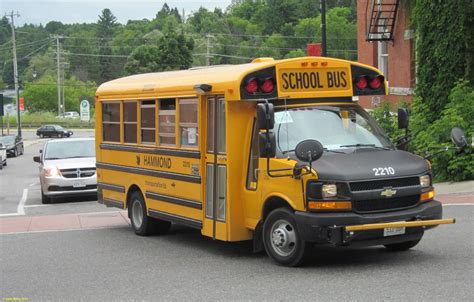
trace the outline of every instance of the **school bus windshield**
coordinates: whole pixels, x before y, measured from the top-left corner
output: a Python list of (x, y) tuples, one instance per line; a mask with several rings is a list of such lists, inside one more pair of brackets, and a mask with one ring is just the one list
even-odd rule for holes
[(364, 110), (356, 106), (342, 106), (333, 105), (329, 106), (316, 106), (292, 108), (275, 112), (275, 123), (277, 146), (277, 156), (286, 158), (286, 154), (293, 151), (298, 143), (307, 139), (314, 139), (320, 141), (326, 150), (345, 149), (363, 147), (368, 147), (389, 149), (393, 149), (393, 146), (386, 134)]

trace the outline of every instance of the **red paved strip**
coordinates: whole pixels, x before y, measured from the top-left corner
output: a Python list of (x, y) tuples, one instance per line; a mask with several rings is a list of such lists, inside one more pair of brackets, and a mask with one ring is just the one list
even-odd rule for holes
[(440, 201), (444, 204), (474, 204), (474, 193), (456, 193), (454, 194), (449, 194), (437, 195), (436, 194), (435, 199)]
[(109, 212), (105, 213), (96, 213), (74, 214), (52, 215), (42, 216), (13, 217), (0, 219), (0, 234), (24, 232), (53, 231), (75, 230), (104, 228), (124, 226), (128, 226), (130, 224), (125, 212)]

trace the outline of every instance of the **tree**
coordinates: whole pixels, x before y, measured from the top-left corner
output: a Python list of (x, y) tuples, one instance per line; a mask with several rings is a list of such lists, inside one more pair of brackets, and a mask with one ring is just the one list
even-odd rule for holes
[[(473, 60), (472, 49), (472, 27), (467, 27), (474, 13), (474, 6), (471, 1), (463, 0), (454, 0), (438, 1), (420, 0), (415, 3), (414, 16), (417, 34), (417, 84), (416, 91), (420, 101), (424, 103), (423, 108), (420, 114), (426, 117), (426, 122), (431, 123), (436, 120), (447, 103), (450, 90), (454, 87), (456, 81), (461, 78), (472, 78), (473, 71), (471, 65)], [(427, 125), (419, 125), (421, 129)]]
[(115, 30), (118, 26), (117, 19), (112, 13), (110, 9), (106, 8), (102, 12), (97, 23), (98, 26), (97, 31), (97, 36), (100, 40), (99, 52), (100, 78), (100, 82), (108, 81), (114, 77), (114, 72), (112, 56), (112, 49), (110, 45), (114, 35)]
[[(51, 75), (46, 75), (34, 82), (29, 82), (25, 84), (25, 88), (22, 94), (26, 101), (28, 111), (33, 113), (46, 111), (53, 112), (57, 112), (57, 89), (55, 76)], [(86, 97), (92, 99), (94, 98), (96, 87), (95, 83), (91, 82), (86, 82), (80, 81), (73, 77), (65, 81), (65, 110), (78, 111), (81, 96), (82, 97)]]
[(170, 31), (160, 38), (158, 44), (152, 45), (144, 45), (140, 46), (133, 51), (124, 69), (130, 74), (152, 72), (162, 71), (167, 70), (186, 69), (190, 67), (192, 63), (192, 51), (194, 47), (194, 41), (191, 39), (186, 39), (183, 33), (179, 34), (173, 31)]

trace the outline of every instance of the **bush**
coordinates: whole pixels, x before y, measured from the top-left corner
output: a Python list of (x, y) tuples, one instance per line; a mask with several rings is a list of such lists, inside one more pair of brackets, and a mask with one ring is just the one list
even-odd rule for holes
[[(37, 128), (42, 125), (47, 124), (57, 124), (67, 128), (94, 128), (95, 126), (94, 115), (91, 109), (91, 119), (90, 123), (82, 122), (78, 119), (64, 118), (57, 118), (55, 113), (47, 112), (25, 113), (21, 115), (21, 122), (22, 128)], [(16, 128), (16, 115), (9, 117), (10, 128)], [(6, 127), (7, 121), (6, 117), (4, 117), (4, 127)]]
[[(418, 108), (414, 116), (417, 123), (412, 144), (418, 154), (428, 154), (436, 151), (429, 147), (436, 146), (454, 146), (450, 139), (450, 132), (453, 127), (458, 127), (464, 130), (469, 144), (472, 144), (472, 137), (474, 134), (474, 88), (466, 81), (462, 80), (457, 82), (455, 86), (451, 91), (448, 98), (448, 103), (442, 111), (438, 119), (431, 124), (423, 123), (423, 109)], [(457, 181), (474, 179), (474, 153), (469, 149), (459, 153), (453, 150), (439, 153), (431, 158), (432, 166), (436, 181)], [(419, 108), (423, 106), (419, 99), (416, 103)]]
[[(397, 115), (391, 112), (390, 102), (383, 102), (381, 105), (373, 109), (370, 113), (372, 116), (388, 135), (392, 142), (396, 142), (396, 140), (404, 135), (404, 129), (398, 129), (398, 124)], [(401, 106), (399, 105), (397, 109)], [(406, 105), (401, 105), (404, 107)]]

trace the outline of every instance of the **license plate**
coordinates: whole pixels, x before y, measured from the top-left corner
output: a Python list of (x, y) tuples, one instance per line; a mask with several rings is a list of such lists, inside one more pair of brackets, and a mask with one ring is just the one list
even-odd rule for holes
[(86, 184), (83, 182), (74, 182), (73, 184), (73, 188), (81, 188), (86, 187)]
[(400, 235), (405, 234), (405, 227), (397, 227), (393, 228), (384, 228), (384, 235), (385, 237), (390, 236)]

